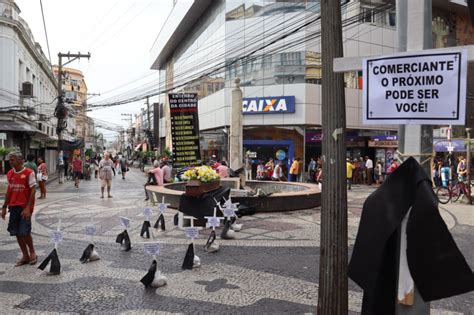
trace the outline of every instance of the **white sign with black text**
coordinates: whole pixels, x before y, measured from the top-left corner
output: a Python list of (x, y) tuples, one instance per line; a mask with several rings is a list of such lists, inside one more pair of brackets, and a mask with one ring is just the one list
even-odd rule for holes
[(467, 62), (467, 53), (464, 49), (460, 51), (442, 52), (433, 54), (397, 55), (365, 59), (363, 65), (363, 124), (393, 125), (398, 124), (416, 124), (433, 125), (446, 124), (461, 125), (465, 124), (466, 86)]

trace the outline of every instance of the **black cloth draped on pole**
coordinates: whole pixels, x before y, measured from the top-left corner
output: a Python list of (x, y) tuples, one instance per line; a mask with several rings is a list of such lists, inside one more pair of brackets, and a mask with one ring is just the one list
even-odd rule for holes
[(65, 151), (69, 151), (77, 149), (80, 149), (84, 147), (84, 139), (77, 139), (79, 140), (71, 141), (63, 140), (59, 140), (59, 149)]
[(218, 189), (204, 194), (198, 197), (193, 197), (184, 195), (180, 196), (179, 211), (184, 213), (184, 214), (192, 216), (199, 220), (203, 220), (205, 216), (213, 216), (213, 211), (216, 206), (216, 200), (221, 202), (222, 198), (229, 199), (230, 188), (222, 187)]
[(397, 247), (402, 220), (411, 208), (406, 227), (407, 248), (406, 252), (409, 271), (424, 301), (430, 301), (465, 293), (474, 289), (474, 275), (450, 233), (438, 210), (438, 202), (429, 179), (415, 159), (409, 158), (391, 174), (381, 186), (368, 197), (364, 205), (358, 232), (349, 267), (349, 277), (357, 283), (364, 291), (362, 314), (395, 314), (395, 305), (397, 298), (398, 268)]

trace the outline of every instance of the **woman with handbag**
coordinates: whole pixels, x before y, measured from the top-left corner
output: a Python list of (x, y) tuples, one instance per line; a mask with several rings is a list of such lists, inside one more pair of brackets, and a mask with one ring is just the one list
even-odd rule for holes
[(38, 157), (37, 177), (38, 184), (40, 189), (40, 197), (37, 199), (45, 199), (46, 197), (46, 187), (45, 185), (48, 178), (47, 169), (47, 167), (42, 157), (40, 157), (39, 159)]

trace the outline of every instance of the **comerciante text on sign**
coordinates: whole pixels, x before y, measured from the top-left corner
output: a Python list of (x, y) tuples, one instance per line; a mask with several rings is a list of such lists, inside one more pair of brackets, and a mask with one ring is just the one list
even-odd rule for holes
[(363, 124), (439, 124), (440, 122), (452, 124), (464, 124), (465, 119), (467, 54), (464, 50), (444, 53), (411, 55), (398, 55), (364, 60), (363, 71), (364, 80), (363, 119)]

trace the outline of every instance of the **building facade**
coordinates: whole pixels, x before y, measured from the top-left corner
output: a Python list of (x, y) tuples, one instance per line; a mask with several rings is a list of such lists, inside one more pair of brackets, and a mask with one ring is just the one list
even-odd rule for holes
[[(281, 159), (287, 166), (292, 159), (300, 156), (308, 163), (310, 159), (321, 155), (322, 124), (321, 111), (321, 74), (320, 15), (319, 1), (251, 0), (179, 1), (175, 3), (166, 23), (161, 30), (152, 48), (152, 68), (160, 71), (159, 85), (162, 91), (173, 92), (193, 92), (198, 94), (202, 158), (206, 159), (213, 154), (224, 158), (228, 152), (228, 136), (231, 106), (231, 93), (236, 78), (240, 78), (244, 99), (242, 106), (243, 116), (244, 152), (248, 152), (258, 160)], [(394, 6), (384, 5), (384, 1), (353, 0), (341, 2), (344, 55), (350, 57), (389, 54), (397, 52), (396, 14)], [(395, 155), (398, 144), (395, 126), (368, 126), (362, 124), (362, 72), (345, 73), (346, 122), (347, 128), (347, 156), (357, 158), (366, 155), (387, 162)], [(455, 10), (439, 1), (434, 1), (434, 18), (444, 14), (443, 22), (452, 21), (451, 26), (433, 24), (434, 40), (437, 46), (472, 41), (470, 26), (465, 24), (467, 11)], [(159, 102), (164, 104), (164, 116), (160, 122), (160, 135), (167, 146), (171, 147), (169, 112), (167, 94), (161, 94)], [(457, 29), (455, 25), (462, 25), (463, 30)]]
[(56, 152), (57, 141), (56, 132), (56, 120), (54, 116), (54, 110), (56, 103), (56, 85), (50, 63), (45, 56), (39, 44), (35, 42), (27, 23), (20, 16), (20, 9), (13, 0), (0, 0), (0, 133), (6, 134), (5, 147), (19, 147), (24, 154), (32, 153), (37, 157), (44, 156), (50, 172), (55, 170), (57, 153)]
[[(167, 23), (161, 31), (152, 49), (152, 68), (160, 71), (160, 87), (175, 92), (198, 92), (202, 155), (204, 159), (214, 154), (222, 158), (228, 153), (228, 135), (230, 119), (231, 93), (236, 78), (240, 78), (243, 95), (244, 152), (251, 152), (258, 160), (281, 159), (288, 165), (293, 158), (300, 157), (308, 160), (321, 154), (321, 49), (320, 44), (319, 1), (254, 1), (233, 0), (229, 1), (177, 1), (168, 19), (172, 23)], [(343, 31), (345, 56), (355, 56), (395, 52), (396, 36), (394, 9), (379, 10), (376, 4), (351, 1), (342, 6), (342, 14), (346, 26)], [(395, 128), (384, 126), (362, 126), (361, 73), (348, 73), (345, 77), (348, 138), (348, 155), (358, 157), (367, 154), (375, 156), (376, 148), (368, 145), (371, 138), (394, 134)], [(170, 142), (168, 114), (161, 123), (163, 133), (167, 130), (166, 141), (169, 147)], [(160, 101), (167, 107), (167, 96), (162, 94)]]
[[(62, 67), (62, 86), (64, 98), (64, 101), (67, 105), (68, 109), (67, 128), (64, 132), (63, 140), (73, 141), (77, 139), (84, 139), (86, 142), (88, 128), (87, 125), (88, 118), (86, 114), (87, 104), (87, 86), (82, 71), (72, 68)], [(58, 66), (53, 66), (53, 71), (56, 78), (58, 75)]]

